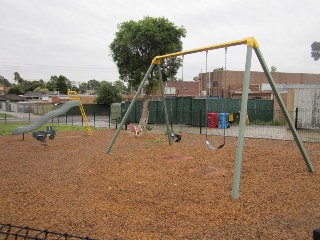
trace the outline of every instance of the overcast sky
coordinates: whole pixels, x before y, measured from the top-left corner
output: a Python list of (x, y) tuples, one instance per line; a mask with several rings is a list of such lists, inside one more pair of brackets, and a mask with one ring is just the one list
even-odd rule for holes
[[(188, 35), (183, 39), (183, 46), (184, 50), (241, 39), (252, 36), (258, 41), (262, 53), (269, 67), (275, 66), (279, 72), (320, 73), (320, 61), (314, 61), (311, 57), (311, 44), (315, 41), (320, 41), (319, 23), (320, 19), (320, 0), (270, 0), (266, 1), (252, 0), (200, 0), (196, 1), (186, 0), (182, 1), (172, 0), (151, 1), (147, 0), (123, 0), (119, 1), (91, 0), (0, 0), (0, 74), (13, 83), (13, 72), (19, 72), (20, 76), (27, 80), (37, 80), (41, 79), (48, 81), (52, 75), (64, 75), (72, 81), (81, 82), (93, 79), (112, 81), (118, 80), (118, 73), (117, 68), (110, 55), (109, 46), (113, 39), (119, 23), (130, 20), (141, 20), (144, 16), (159, 17), (165, 17), (178, 26), (185, 26)], [(190, 80), (200, 72), (205, 70), (205, 53), (198, 53), (185, 56), (184, 62), (183, 80)], [(227, 70), (244, 70), (246, 46), (235, 46), (228, 48), (227, 56)], [(224, 66), (224, 49), (209, 51), (208, 60), (208, 70)], [(252, 71), (262, 71), (255, 55), (253, 55), (252, 64)], [(177, 77), (182, 78), (181, 69)]]

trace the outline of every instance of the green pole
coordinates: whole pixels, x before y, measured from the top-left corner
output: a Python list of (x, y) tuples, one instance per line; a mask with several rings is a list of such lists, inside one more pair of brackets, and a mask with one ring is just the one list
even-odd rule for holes
[(154, 66), (154, 65), (152, 62), (148, 70), (139, 86), (137, 91), (124, 116), (121, 122), (119, 127), (118, 127), (116, 132), (112, 139), (110, 144), (106, 151), (106, 153), (110, 153), (111, 149), (119, 134), (131, 111), (137, 99), (139, 94), (140, 94), (141, 90), (145, 84)]
[(255, 48), (255, 52), (262, 67), (271, 87), (281, 109), (283, 114), (284, 114), (286, 121), (293, 135), (295, 141), (307, 166), (309, 172), (314, 173), (314, 169), (310, 160), (306, 152), (298, 134), (290, 117), (289, 116), (288, 110), (286, 108), (281, 96), (278, 91), (276, 87), (275, 83), (271, 74), (259, 49), (260, 48)]
[(171, 132), (169, 124), (169, 120), (168, 115), (166, 101), (165, 99), (164, 86), (162, 78), (161, 67), (159, 63), (158, 65), (159, 79), (160, 87), (162, 95), (163, 104), (163, 108), (165, 120), (166, 123), (167, 133), (169, 144), (170, 146), (172, 143)]
[(238, 199), (239, 195), (240, 178), (241, 172), (242, 159), (244, 142), (244, 134), (246, 119), (247, 110), (248, 96), (249, 89), (250, 75), (251, 64), (252, 52), (252, 47), (247, 45), (246, 63), (245, 67), (245, 71), (243, 83), (243, 87), (240, 117), (239, 128), (237, 145), (236, 156), (234, 174), (233, 178), (232, 197), (234, 199)]

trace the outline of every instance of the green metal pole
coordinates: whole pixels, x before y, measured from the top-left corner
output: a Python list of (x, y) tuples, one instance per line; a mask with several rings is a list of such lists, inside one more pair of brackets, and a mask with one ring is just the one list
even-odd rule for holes
[(284, 114), (286, 121), (293, 135), (295, 141), (307, 166), (309, 172), (314, 173), (314, 169), (310, 160), (305, 150), (301, 140), (298, 134), (290, 117), (287, 109), (282, 99), (282, 98), (277, 89), (275, 83), (271, 74), (259, 49), (260, 48), (255, 48), (255, 52), (262, 67), (271, 87), (281, 109), (283, 114)]
[(164, 116), (167, 130), (167, 134), (169, 143), (170, 146), (172, 143), (171, 132), (169, 124), (169, 120), (168, 115), (166, 101), (165, 99), (164, 86), (162, 78), (161, 67), (159, 63), (158, 65), (159, 79), (160, 87), (162, 95), (163, 105)]
[(151, 73), (154, 66), (154, 64), (152, 63), (149, 68), (138, 88), (138, 89), (124, 116), (121, 122), (119, 127), (118, 127), (116, 132), (112, 139), (110, 144), (106, 151), (106, 153), (110, 153), (111, 149), (119, 134), (131, 111), (137, 99), (139, 94), (140, 94), (141, 90), (145, 84), (147, 80), (150, 73)]
[(246, 63), (245, 67), (245, 71), (243, 83), (243, 87), (240, 117), (239, 128), (237, 145), (236, 156), (234, 174), (233, 178), (232, 197), (234, 199), (238, 199), (239, 195), (240, 178), (241, 172), (242, 159), (244, 142), (244, 134), (246, 119), (247, 110), (248, 96), (249, 89), (250, 75), (251, 64), (252, 52), (252, 47), (247, 45)]

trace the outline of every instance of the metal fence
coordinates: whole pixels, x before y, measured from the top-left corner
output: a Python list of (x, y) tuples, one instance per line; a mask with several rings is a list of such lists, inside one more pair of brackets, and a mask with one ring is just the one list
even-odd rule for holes
[[(208, 112), (200, 110), (196, 112), (184, 111), (174, 111), (168, 113), (171, 127), (176, 132), (183, 132), (199, 134), (205, 134), (219, 136), (223, 135), (237, 137), (238, 133), (239, 117), (239, 112), (229, 114), (234, 118), (228, 117), (229, 123), (227, 128), (211, 127), (208, 124)], [(262, 110), (252, 109), (248, 109), (248, 116), (245, 131), (245, 136), (253, 138), (279, 139), (288, 140), (292, 140), (293, 136), (287, 125), (284, 117), (281, 111), (276, 111), (270, 112)], [(298, 133), (303, 141), (320, 142), (320, 126), (319, 122), (320, 116), (320, 111), (313, 111), (310, 115), (310, 111), (299, 109), (294, 112), (288, 112), (296, 127)], [(104, 128), (114, 129), (118, 127), (121, 119), (112, 119), (113, 113), (109, 112), (104, 114), (86, 114), (91, 127)], [(154, 131), (166, 132), (166, 128), (162, 110), (160, 111), (150, 111), (149, 117), (148, 128)], [(63, 115), (53, 118), (46, 123), (49, 123), (78, 126), (84, 126), (84, 124), (82, 116), (70, 114), (68, 115)], [(34, 115), (26, 113), (23, 117), (9, 118), (5, 117), (0, 119), (0, 123), (21, 122), (27, 122), (31, 123), (41, 116)], [(128, 118), (126, 124), (131, 123), (138, 124), (141, 114), (137, 112), (130, 118)]]
[(43, 230), (27, 227), (19, 226), (8, 224), (1, 224), (0, 222), (0, 239), (13, 240), (21, 239), (28, 240), (46, 240), (50, 239), (73, 240), (94, 240), (94, 239), (87, 237), (83, 237), (69, 234), (65, 233), (60, 233), (47, 230)]

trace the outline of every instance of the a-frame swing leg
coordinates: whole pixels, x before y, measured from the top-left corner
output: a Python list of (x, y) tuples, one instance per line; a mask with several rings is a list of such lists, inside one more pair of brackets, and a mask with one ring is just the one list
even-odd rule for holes
[(243, 83), (243, 88), (241, 106), (238, 137), (236, 155), (234, 174), (233, 178), (232, 197), (233, 199), (237, 199), (239, 196), (240, 177), (241, 173), (242, 158), (243, 152), (244, 138), (244, 134), (246, 119), (247, 110), (248, 94), (249, 90), (250, 74), (251, 64), (252, 52), (252, 48), (251, 46), (247, 46), (247, 50), (246, 61), (244, 78)]
[[(243, 84), (243, 89), (241, 107), (240, 119), (239, 128), (235, 166), (233, 181), (232, 194), (232, 199), (238, 199), (239, 195), (239, 191), (241, 170), (243, 149), (244, 138), (245, 120), (247, 110), (248, 94), (249, 88), (250, 74), (252, 51), (252, 47), (248, 45), (247, 50), (246, 63), (244, 79)], [(308, 168), (309, 172), (313, 173), (314, 169), (310, 160), (304, 148), (301, 140), (298, 134), (290, 117), (283, 101), (277, 89), (274, 81), (271, 74), (268, 69), (263, 57), (259, 49), (260, 48), (254, 48), (256, 54), (276, 98), (288, 125), (293, 135), (295, 141)]]
[(258, 47), (257, 49), (256, 47), (255, 52), (262, 67), (275, 96), (281, 109), (281, 110), (285, 117), (287, 123), (293, 135), (295, 141), (307, 166), (309, 172), (313, 173), (314, 169), (310, 160), (305, 150), (301, 140), (298, 134), (290, 117), (287, 109), (276, 87), (275, 83), (271, 74), (268, 69), (268, 68), (260, 51)]
[(131, 111), (137, 99), (139, 94), (140, 94), (141, 90), (145, 84), (148, 78), (149, 74), (151, 74), (152, 70), (153, 70), (154, 64), (152, 63), (149, 68), (138, 88), (135, 95), (126, 112), (121, 122), (119, 127), (118, 127), (116, 132), (112, 139), (110, 144), (106, 151), (106, 153), (110, 153), (111, 149), (119, 134)]
[(169, 124), (169, 120), (168, 115), (166, 102), (165, 98), (164, 87), (162, 76), (161, 69), (161, 67), (159, 63), (158, 65), (159, 83), (161, 91), (163, 103), (163, 108), (165, 121), (166, 123), (167, 133), (169, 144), (170, 146), (172, 143), (171, 132)]

